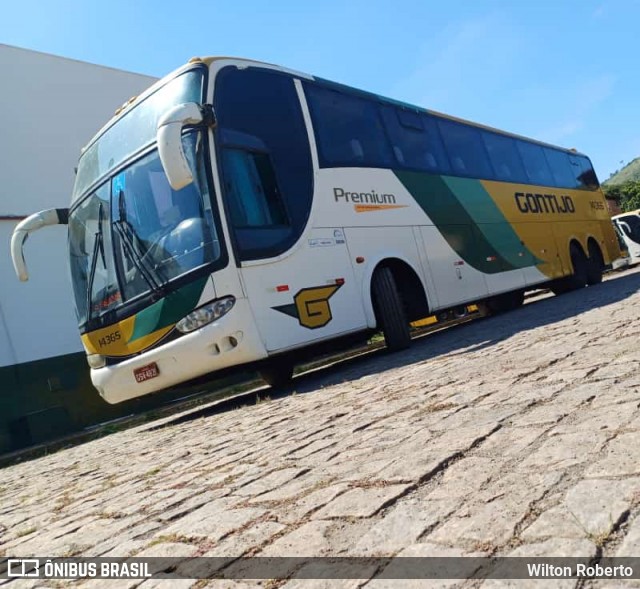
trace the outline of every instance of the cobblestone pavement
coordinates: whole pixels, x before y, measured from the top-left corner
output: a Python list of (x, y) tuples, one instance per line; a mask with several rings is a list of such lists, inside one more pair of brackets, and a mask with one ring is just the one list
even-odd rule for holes
[[(3, 469), (0, 480), (0, 550), (6, 555), (175, 556), (447, 555), (640, 556), (640, 270), (628, 270), (598, 286), (561, 296), (537, 298), (515, 312), (454, 327), (417, 339), (409, 351), (393, 355), (377, 352), (296, 378), (295, 393), (277, 397), (267, 388), (245, 397), (246, 406), (210, 405)], [(418, 586), (418, 582), (373, 581), (304, 581), (262, 582), (271, 587), (365, 586), (370, 588)], [(163, 581), (173, 587), (251, 587), (259, 582)], [(133, 582), (88, 580), (81, 587), (157, 586), (157, 579)], [(420, 586), (508, 586), (508, 582), (474, 581), (420, 582)], [(596, 584), (599, 588), (623, 585), (618, 581)], [(568, 579), (555, 586), (575, 586)]]

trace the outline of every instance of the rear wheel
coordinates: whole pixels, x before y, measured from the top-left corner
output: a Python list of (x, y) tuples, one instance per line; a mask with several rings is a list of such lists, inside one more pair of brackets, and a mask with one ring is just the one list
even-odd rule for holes
[(589, 262), (581, 247), (573, 242), (570, 247), (570, 254), (573, 270), (573, 274), (558, 281), (551, 289), (556, 295), (582, 288), (587, 284), (589, 268)]
[(408, 348), (411, 342), (410, 328), (408, 319), (404, 305), (396, 284), (393, 274), (389, 268), (383, 267), (375, 271), (372, 281), (372, 291), (374, 307), (378, 326), (382, 331), (384, 336), (386, 345), (389, 351), (398, 351)]
[(488, 299), (478, 306), (485, 315), (495, 315), (514, 310), (522, 305), (524, 301), (524, 291), (516, 291), (497, 295)]
[(259, 373), (264, 381), (273, 388), (281, 388), (287, 386), (291, 381), (293, 377), (294, 364), (291, 360), (284, 358), (274, 358), (262, 367), (260, 368)]
[(587, 278), (587, 284), (592, 285), (601, 283), (603, 278), (603, 270), (604, 264), (600, 248), (593, 241), (589, 241), (589, 252)]

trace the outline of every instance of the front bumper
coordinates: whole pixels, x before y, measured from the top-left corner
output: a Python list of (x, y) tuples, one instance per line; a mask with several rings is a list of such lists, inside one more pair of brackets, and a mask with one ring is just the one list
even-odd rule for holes
[[(115, 365), (91, 370), (91, 380), (102, 397), (109, 403), (114, 404), (162, 390), (208, 373), (225, 368), (261, 359), (268, 355), (259, 336), (247, 299), (238, 299), (233, 309), (227, 314), (216, 321), (195, 331), (161, 345)], [(154, 362), (158, 365), (159, 374), (154, 378), (137, 383), (133, 371)]]

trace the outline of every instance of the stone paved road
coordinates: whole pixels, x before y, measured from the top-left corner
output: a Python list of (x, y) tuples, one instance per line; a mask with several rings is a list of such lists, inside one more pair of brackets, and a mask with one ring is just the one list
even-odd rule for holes
[[(2, 470), (0, 481), (0, 549), (4, 555), (168, 556), (427, 555), (541, 555), (640, 556), (640, 270), (629, 270), (597, 286), (559, 297), (542, 297), (509, 314), (451, 328), (416, 340), (410, 351), (392, 356), (379, 352), (298, 378), (292, 395), (269, 399), (269, 388), (245, 398), (246, 407), (210, 406), (132, 429)], [(302, 581), (264, 582), (268, 587), (364, 586), (368, 589), (407, 586), (510, 586), (498, 581), (396, 582), (374, 581)], [(259, 582), (183, 581), (164, 581), (166, 587), (252, 587)], [(126, 582), (90, 580), (81, 587), (122, 587)], [(575, 586), (574, 581), (542, 582), (534, 586)], [(158, 580), (146, 580), (141, 589), (157, 586)], [(619, 581), (594, 586), (622, 586)]]

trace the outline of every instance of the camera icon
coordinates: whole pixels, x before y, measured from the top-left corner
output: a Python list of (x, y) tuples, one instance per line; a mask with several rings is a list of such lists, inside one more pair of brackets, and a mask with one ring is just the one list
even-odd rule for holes
[(8, 559), (7, 564), (7, 576), (10, 578), (19, 578), (32, 577), (39, 578), (39, 559)]

